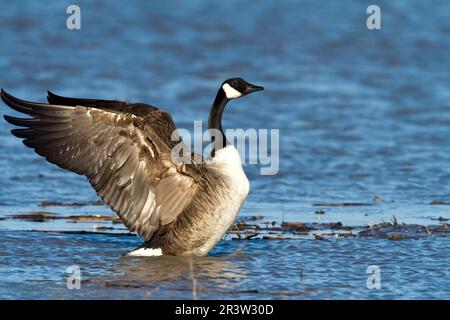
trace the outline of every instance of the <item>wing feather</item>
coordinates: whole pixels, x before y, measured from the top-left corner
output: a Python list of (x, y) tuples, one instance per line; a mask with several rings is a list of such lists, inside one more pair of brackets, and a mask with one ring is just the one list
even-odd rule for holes
[(4, 102), (14, 110), (27, 114), (31, 118), (19, 118), (5, 115), (6, 121), (21, 128), (12, 130), (13, 134), (22, 139), (24, 144), (57, 166), (86, 176), (99, 195), (118, 214), (129, 229), (138, 233), (148, 241), (160, 227), (174, 222), (177, 217), (192, 200), (199, 187), (192, 174), (180, 173), (180, 168), (171, 162), (170, 151), (173, 144), (169, 136), (175, 128), (171, 117), (166, 113), (154, 107), (142, 105), (130, 105), (125, 102), (89, 99), (76, 99), (60, 97), (49, 92), (48, 99), (50, 104), (29, 102), (15, 98), (2, 90), (1, 95)]

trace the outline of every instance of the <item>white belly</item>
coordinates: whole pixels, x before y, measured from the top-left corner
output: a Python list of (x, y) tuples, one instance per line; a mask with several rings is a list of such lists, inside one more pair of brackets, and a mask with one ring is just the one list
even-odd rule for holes
[(210, 165), (223, 174), (227, 176), (230, 184), (229, 186), (231, 191), (229, 195), (216, 209), (213, 215), (215, 218), (213, 236), (201, 249), (204, 255), (211, 250), (219, 240), (220, 241), (224, 233), (232, 226), (239, 211), (249, 192), (249, 182), (242, 168), (241, 159), (239, 153), (234, 146), (227, 146), (217, 152)]

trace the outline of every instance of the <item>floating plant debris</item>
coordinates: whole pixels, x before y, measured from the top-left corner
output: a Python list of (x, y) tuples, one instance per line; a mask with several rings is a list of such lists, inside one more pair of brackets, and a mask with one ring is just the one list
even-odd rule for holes
[(53, 206), (65, 206), (74, 207), (87, 206), (91, 206), (104, 205), (104, 204), (101, 200), (97, 200), (95, 201), (81, 202), (65, 203), (61, 202), (43, 201), (40, 204), (40, 206), (44, 207)]
[(65, 217), (60, 217), (55, 213), (46, 212), (42, 211), (37, 211), (39, 212), (34, 212), (19, 214), (10, 215), (5, 217), (7, 219), (29, 220), (31, 220), (35, 222), (43, 222), (49, 220), (57, 219), (59, 218), (63, 218)]
[(117, 216), (103, 215), (74, 215), (65, 217), (64, 218), (68, 220), (87, 221), (91, 220), (108, 221), (114, 221), (119, 220), (121, 219)]
[(305, 223), (299, 222), (284, 222), (281, 224), (281, 228), (283, 229), (290, 230), (311, 230), (311, 228), (307, 227)]
[(430, 204), (431, 205), (450, 205), (450, 202), (446, 202), (437, 200), (433, 200)]
[(379, 224), (369, 227), (365, 230), (360, 231), (357, 236), (365, 237), (386, 238), (391, 240), (414, 239), (418, 239), (430, 236), (446, 236), (450, 235), (450, 224), (433, 225), (427, 226), (414, 224), (410, 224), (389, 223), (384, 222)]
[(53, 233), (62, 234), (66, 234), (87, 235), (101, 235), (120, 236), (138, 236), (134, 233), (129, 233), (131, 232), (123, 233), (103, 232), (80, 230), (37, 230), (33, 229), (28, 231), (32, 232)]
[[(371, 226), (344, 226), (341, 222), (319, 223), (283, 222), (280, 227), (253, 229), (250, 231), (255, 231), (251, 237), (252, 239), (275, 240), (292, 240), (312, 237), (319, 240), (333, 237), (337, 239), (342, 238), (372, 237), (377, 238), (383, 238), (391, 240), (416, 239), (432, 236), (450, 236), (450, 224), (431, 225), (429, 226), (410, 224), (400, 224), (394, 216), (390, 222), (384, 222)], [(249, 233), (250, 229), (230, 229), (228, 233), (238, 236), (234, 240), (248, 240), (245, 235)], [(336, 234), (335, 230), (342, 230)]]
[(371, 206), (374, 204), (372, 203), (359, 203), (345, 202), (343, 203), (321, 203), (313, 204), (313, 206), (328, 207), (332, 207), (349, 206)]
[(264, 218), (264, 216), (260, 215), (257, 215), (253, 216), (248, 216), (242, 217), (241, 216), (240, 221), (256, 221), (263, 220)]
[(288, 237), (277, 237), (267, 236), (263, 236), (262, 240), (296, 240), (296, 238)]
[[(399, 223), (394, 215), (390, 221), (368, 226), (347, 226), (339, 222), (294, 222), (284, 221), (280, 224), (273, 221), (266, 221), (260, 216), (252, 216), (239, 219), (226, 233), (225, 238), (233, 240), (292, 240), (305, 238), (321, 240), (333, 237), (337, 239), (342, 238), (368, 237), (389, 239), (394, 241), (424, 238), (432, 236), (450, 236), (450, 224), (446, 223), (450, 219), (440, 216), (429, 219), (439, 221), (439, 225), (423, 225)], [(89, 226), (90, 230), (30, 230), (35, 231), (53, 233), (106, 235), (137, 236), (123, 227), (114, 227), (114, 225), (123, 223), (117, 215), (73, 215), (65, 216), (61, 214), (43, 211), (32, 212), (5, 216), (4, 220), (13, 219), (35, 222), (43, 222), (56, 220), (82, 224), (86, 222), (98, 221), (100, 225)]]
[(442, 221), (450, 221), (450, 218), (445, 218), (441, 216), (437, 218), (431, 218), (431, 220)]
[(120, 220), (119, 216), (107, 215), (78, 215), (64, 216), (49, 212), (41, 211), (36, 211), (38, 212), (33, 212), (20, 214), (10, 215), (5, 218), (8, 219), (29, 220), (36, 221), (40, 221), (53, 220), (57, 219), (64, 220), (88, 221), (92, 220), (99, 221), (113, 221)]

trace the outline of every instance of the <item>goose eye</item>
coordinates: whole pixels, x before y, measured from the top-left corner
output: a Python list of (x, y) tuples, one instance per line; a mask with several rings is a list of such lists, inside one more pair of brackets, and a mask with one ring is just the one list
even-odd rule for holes
[(235, 86), (239, 83), (235, 80), (233, 82), (232, 80), (232, 85)]

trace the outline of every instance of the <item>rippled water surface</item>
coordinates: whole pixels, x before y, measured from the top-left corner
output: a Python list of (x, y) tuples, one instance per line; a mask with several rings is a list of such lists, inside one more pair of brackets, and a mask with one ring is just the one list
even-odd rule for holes
[[(78, 1), (82, 12), (82, 29), (70, 32), (65, 26), (67, 4), (59, 1), (25, 1), (18, 3), (0, 0), (0, 86), (23, 99), (44, 101), (46, 90), (69, 96), (111, 98), (152, 103), (171, 113), (178, 127), (192, 129), (194, 120), (205, 120), (218, 86), (226, 77), (239, 76), (265, 87), (265, 91), (231, 102), (224, 114), (224, 128), (280, 128), (280, 170), (276, 176), (260, 176), (260, 165), (245, 165), (251, 185), (251, 192), (240, 213), (240, 217), (258, 215), (269, 221), (336, 222), (356, 226), (389, 221), (394, 214), (400, 223), (437, 224), (436, 217), (450, 218), (449, 206), (429, 205), (433, 201), (450, 201), (450, 3), (446, 1), (378, 1), (382, 11), (382, 30), (370, 31), (365, 26), (367, 4), (359, 1), (221, 1), (166, 1), (162, 3), (138, 1)], [(69, 223), (65, 220), (37, 223), (0, 219), (0, 298), (289, 298), (293, 299), (328, 298), (450, 298), (449, 254), (450, 238), (392, 241), (384, 239), (282, 240), (221, 241), (210, 256), (193, 260), (167, 257), (152, 259), (127, 258), (122, 255), (140, 244), (139, 238), (131, 236), (41, 233), (28, 230), (93, 230), (94, 223)], [(85, 179), (48, 164), (10, 135), (11, 126), (0, 120), (0, 217), (36, 211), (48, 211), (61, 215), (114, 214), (105, 206), (55, 207), (42, 208), (41, 201), (82, 202), (96, 201), (97, 197)], [(80, 290), (67, 290), (65, 282), (69, 265), (80, 265), (83, 282)], [(380, 204), (354, 207), (324, 207), (325, 215), (314, 214), (317, 203), (359, 202), (371, 204), (375, 194), (381, 197)], [(367, 290), (368, 265), (377, 265), (381, 268), (382, 286), (380, 290)], [(2, 103), (0, 114), (8, 110)]]

